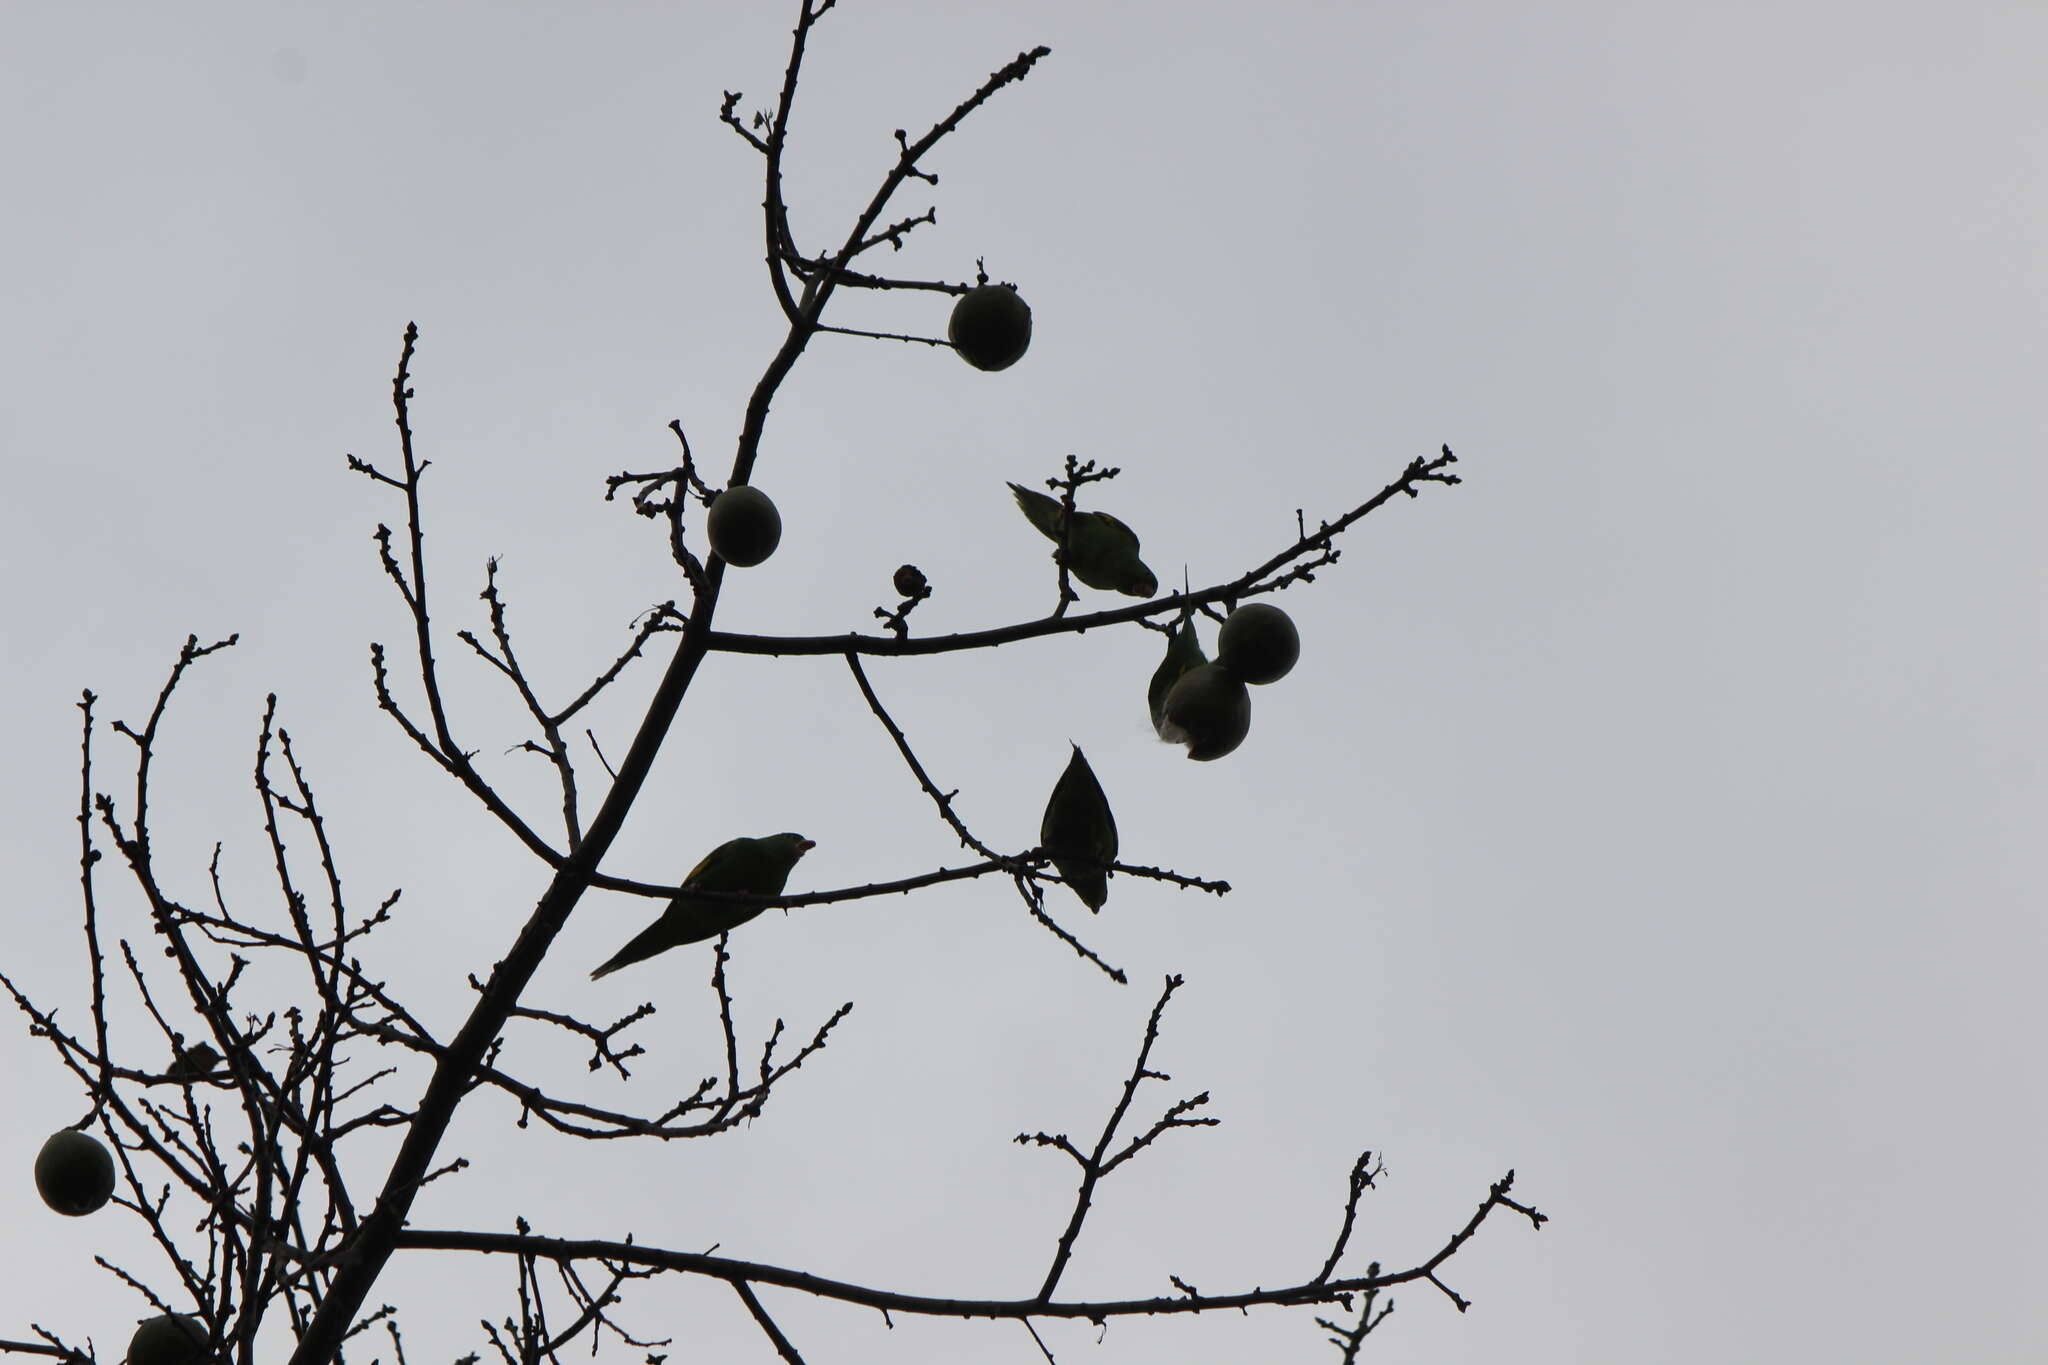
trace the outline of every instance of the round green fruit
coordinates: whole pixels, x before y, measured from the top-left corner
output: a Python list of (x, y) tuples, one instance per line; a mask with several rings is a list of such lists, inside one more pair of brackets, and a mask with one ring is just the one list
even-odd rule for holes
[(737, 567), (751, 567), (761, 563), (771, 556), (779, 544), (782, 528), (779, 512), (767, 495), (750, 486), (738, 485), (725, 490), (712, 500), (707, 517), (707, 534), (712, 550), (728, 563)]
[(190, 1315), (164, 1314), (143, 1321), (132, 1336), (127, 1355), (128, 1365), (201, 1365), (207, 1358), (208, 1332), (203, 1322)]
[(1234, 610), (1220, 629), (1216, 661), (1246, 683), (1269, 684), (1285, 676), (1295, 666), (1300, 654), (1299, 633), (1285, 611), (1265, 603), (1252, 603)]
[(79, 1130), (65, 1129), (50, 1136), (40, 1149), (33, 1168), (38, 1191), (48, 1207), (67, 1216), (82, 1216), (95, 1212), (109, 1201), (115, 1186), (115, 1169), (111, 1155), (97, 1139)]
[(1248, 733), (1251, 710), (1249, 693), (1242, 679), (1215, 663), (1206, 663), (1185, 671), (1167, 692), (1163, 707), (1164, 721), (1187, 740), (1189, 758), (1203, 762), (1219, 758), (1237, 749)]
[(983, 283), (965, 293), (956, 302), (949, 321), (948, 338), (960, 355), (970, 364), (983, 371), (998, 371), (1009, 367), (1024, 355), (1031, 338), (1031, 309), (1010, 285)]

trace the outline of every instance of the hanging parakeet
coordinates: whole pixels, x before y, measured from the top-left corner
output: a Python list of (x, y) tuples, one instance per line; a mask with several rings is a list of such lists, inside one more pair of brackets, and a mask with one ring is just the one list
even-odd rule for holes
[(1107, 899), (1107, 870), (1096, 864), (1114, 861), (1119, 847), (1115, 822), (1107, 798), (1081, 751), (1074, 745), (1071, 760), (1055, 786), (1042, 818), (1040, 843), (1067, 884), (1091, 911), (1098, 911)]
[(1185, 673), (1207, 662), (1190, 616), (1185, 616), (1169, 637), (1165, 655), (1148, 685), (1148, 707), (1152, 724), (1162, 740), (1172, 743), (1183, 743), (1187, 738), (1185, 731), (1167, 720), (1164, 713), (1165, 700), (1174, 683)]
[[(1157, 590), (1157, 578), (1139, 557), (1139, 538), (1122, 521), (1105, 512), (1076, 512), (1068, 553), (1068, 570), (1086, 586), (1149, 599)], [(1033, 525), (1056, 544), (1062, 539), (1063, 508), (1059, 500), (1014, 483), (1009, 485), (1021, 510)]]
[(757, 916), (764, 907), (707, 900), (689, 895), (687, 889), (772, 896), (780, 894), (795, 863), (816, 843), (794, 832), (732, 839), (713, 850), (684, 878), (684, 891), (673, 899), (663, 914), (591, 974), (593, 980), (674, 947), (712, 938)]

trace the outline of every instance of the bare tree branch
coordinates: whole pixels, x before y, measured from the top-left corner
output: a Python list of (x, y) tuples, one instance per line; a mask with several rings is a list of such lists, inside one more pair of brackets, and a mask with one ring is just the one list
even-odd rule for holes
[[(411, 422), (418, 326), (407, 324), (391, 386), (398, 464), (386, 469), (349, 454), (348, 468), (403, 500), (403, 527), (376, 526), (375, 563), (402, 603), (414, 656), (402, 669), (380, 642), (369, 651), (375, 701), (419, 751), (470, 794), (547, 873), (538, 897), (488, 970), (467, 976), (474, 997), (452, 1036), (406, 1007), (377, 973), (378, 931), (399, 913), (400, 893), (352, 909), (315, 785), (271, 694), (256, 725), (253, 779), (269, 888), (251, 895), (216, 841), (197, 896), (182, 891), (177, 861), (153, 849), (158, 760), (173, 698), (198, 661), (237, 642), (187, 636), (143, 723), (107, 726), (133, 743), (133, 785), (119, 801), (97, 776), (96, 694), (83, 692), (77, 811), (89, 1029), (1, 972), (0, 983), (84, 1094), (74, 1127), (104, 1146), (115, 1175), (111, 1202), (141, 1222), (160, 1269), (96, 1259), (155, 1312), (188, 1314), (205, 1333), (207, 1356), (252, 1365), (265, 1323), (294, 1337), (293, 1365), (328, 1365), (379, 1325), (399, 1365), (406, 1349), (394, 1306), (371, 1301), (399, 1252), (455, 1251), (513, 1257), (509, 1305), (479, 1329), (506, 1365), (560, 1362), (564, 1349), (614, 1340), (651, 1357), (668, 1341), (637, 1338), (619, 1320), (628, 1283), (674, 1273), (727, 1283), (783, 1362), (804, 1360), (759, 1295), (765, 1285), (892, 1314), (1017, 1320), (1050, 1363), (1037, 1321), (1360, 1303), (1354, 1323), (1315, 1318), (1348, 1361), (1392, 1309), (1389, 1286), (1426, 1280), (1464, 1310), (1443, 1269), (1497, 1208), (1542, 1225), (1546, 1216), (1510, 1197), (1512, 1170), (1435, 1252), (1398, 1272), (1340, 1276), (1363, 1194), (1384, 1170), (1363, 1152), (1352, 1166), (1337, 1231), (1316, 1275), (1298, 1284), (1208, 1294), (1170, 1273), (1174, 1296), (1055, 1300), (1105, 1178), (1176, 1129), (1215, 1126), (1206, 1090), (1168, 1102), (1148, 1123), (1131, 1115), (1141, 1084), (1171, 1079), (1151, 1061), (1179, 975), (1166, 976), (1125, 1079), (1091, 1145), (1041, 1130), (1014, 1140), (1064, 1153), (1079, 1171), (1073, 1204), (1037, 1293), (1026, 1299), (932, 1297), (698, 1251), (538, 1234), (519, 1216), (513, 1234), (410, 1226), (419, 1190), (470, 1165), (446, 1145), (456, 1111), (480, 1089), (516, 1100), (517, 1123), (593, 1140), (705, 1138), (760, 1117), (778, 1087), (830, 1044), (852, 1001), (814, 1024), (741, 1028), (730, 935), (717, 936), (708, 975), (720, 1026), (697, 1079), (631, 1105), (589, 1102), (527, 1062), (535, 1035), (589, 1046), (588, 1070), (647, 1085), (627, 1064), (660, 1045), (651, 1001), (601, 1023), (525, 997), (541, 964), (590, 888), (672, 900), (683, 888), (601, 871), (709, 654), (837, 654), (939, 820), (982, 861), (858, 885), (776, 896), (690, 889), (697, 900), (789, 909), (889, 896), (992, 875), (1009, 878), (1030, 916), (1114, 982), (1129, 979), (1047, 911), (1046, 887), (1061, 880), (1044, 848), (1001, 850), (977, 836), (870, 680), (862, 656), (928, 656), (1129, 625), (1148, 630), (1307, 582), (1340, 557), (1336, 537), (1395, 497), (1458, 482), (1448, 446), (1341, 515), (1314, 523), (1296, 508), (1293, 541), (1233, 580), (1080, 615), (1070, 564), (1078, 489), (1120, 472), (1070, 455), (1058, 480), (1057, 599), (1047, 617), (913, 639), (908, 617), (933, 589), (914, 565), (896, 570), (897, 606), (875, 608), (883, 635), (765, 636), (716, 630), (726, 560), (692, 548), (686, 529), (715, 496), (679, 419), (677, 467), (607, 477), (604, 496), (661, 525), (689, 601), (665, 600), (631, 623), (631, 638), (570, 676), (592, 678), (565, 706), (548, 700), (516, 646), (495, 558), (484, 567), (483, 624), (455, 630), (485, 674), (517, 695), (532, 728), (506, 752), (543, 756), (559, 790), (561, 847), (542, 836), (459, 742), (426, 558), (425, 471)], [(997, 69), (919, 137), (895, 129), (895, 157), (831, 251), (800, 250), (783, 181), (795, 100), (813, 31), (835, 0), (802, 0), (774, 106), (742, 116), (739, 93), (726, 92), (718, 117), (762, 157), (762, 260), (785, 328), (746, 399), (723, 489), (750, 482), (774, 401), (819, 333), (943, 346), (947, 341), (824, 321), (840, 288), (960, 294), (971, 286), (854, 269), (864, 255), (922, 245), (938, 212), (889, 207), (906, 183), (937, 187), (932, 152), (995, 94), (1027, 77), (1050, 50), (1034, 46)], [(674, 643), (616, 769), (584, 728), (607, 779), (593, 809), (564, 730), (660, 638)], [(0, 1339), (0, 1350), (82, 1364), (105, 1357), (31, 1323), (29, 1339)], [(1222, 895), (1230, 884), (1150, 865), (1097, 861), (1115, 872)], [(100, 866), (110, 846), (132, 884), (130, 930)], [(363, 1181), (366, 1160), (385, 1163), (381, 1180)]]
[[(897, 1293), (777, 1266), (699, 1253), (672, 1251), (598, 1239), (547, 1238), (446, 1229), (408, 1228), (397, 1239), (403, 1249), (537, 1255), (558, 1260), (608, 1259), (735, 1282), (791, 1288), (825, 1299), (881, 1310), (947, 1318), (1063, 1318), (1102, 1322), (1111, 1318), (1184, 1314), (1339, 1302), (1352, 1295), (1435, 1278), (1435, 1271), (1466, 1242), (1494, 1208), (1509, 1207), (1540, 1222), (1544, 1216), (1491, 1194), (1469, 1221), (1428, 1259), (1401, 1271), (1215, 1294), (1184, 1294), (1167, 1297), (1077, 1300), (944, 1298)], [(1512, 1181), (1511, 1172), (1493, 1190), (1502, 1193)]]

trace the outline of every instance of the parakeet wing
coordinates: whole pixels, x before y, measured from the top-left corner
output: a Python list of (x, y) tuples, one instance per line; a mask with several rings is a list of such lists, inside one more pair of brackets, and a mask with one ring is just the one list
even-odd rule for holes
[(737, 838), (720, 845), (706, 855), (683, 879), (683, 885), (704, 887), (708, 889), (729, 889), (712, 885), (707, 879), (719, 880), (730, 875), (729, 871), (742, 861), (738, 854), (743, 847), (757, 841), (747, 838)]
[(1095, 513), (1112, 529), (1112, 539), (1118, 548), (1112, 559), (1115, 580), (1111, 590), (1133, 596), (1150, 597), (1157, 592), (1157, 578), (1139, 557), (1139, 537), (1124, 522), (1108, 513)]
[(1106, 512), (1095, 512), (1086, 515), (1094, 517), (1110, 532), (1105, 539), (1106, 545), (1118, 547), (1127, 550), (1133, 557), (1138, 552), (1140, 542), (1137, 535), (1128, 525), (1113, 515)]
[(708, 853), (685, 878), (683, 884), (707, 890), (732, 892), (759, 890), (750, 883), (772, 874), (773, 862), (763, 847), (768, 839), (743, 837), (727, 841)]

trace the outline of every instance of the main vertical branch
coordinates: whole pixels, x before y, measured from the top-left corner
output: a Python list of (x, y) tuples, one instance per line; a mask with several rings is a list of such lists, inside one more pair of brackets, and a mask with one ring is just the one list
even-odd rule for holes
[[(338, 1258), (338, 1269), (291, 1358), (291, 1365), (323, 1365), (332, 1360), (388, 1261), (456, 1109), (540, 963), (593, 878), (639, 794), (707, 650), (725, 564), (714, 555), (707, 560), (682, 637), (601, 808), (580, 845), (562, 862), (510, 950), (497, 965), (466, 1022), (441, 1054), (374, 1206)], [(749, 398), (728, 485), (748, 483), (773, 399), (819, 325), (817, 320), (849, 260), (921, 155), (998, 89), (1021, 78), (1047, 50), (1037, 48), (991, 76), (972, 96), (904, 153), (801, 305), (790, 298), (782, 254), (795, 255), (780, 187), (782, 153), (808, 32), (834, 0), (803, 0), (780, 98), (767, 143), (765, 208), (770, 278), (790, 327)], [(413, 565), (423, 660), (427, 665), (423, 559), (416, 552)], [(420, 545), (410, 433), (402, 425), (415, 549)], [(436, 699), (432, 700), (434, 721), (444, 752), (457, 754)]]
[[(722, 584), (725, 562), (712, 555), (694, 586), (693, 604), (681, 640), (604, 801), (582, 841), (559, 867), (508, 954), (498, 963), (470, 1015), (439, 1060), (374, 1207), (342, 1255), (340, 1267), (291, 1358), (291, 1365), (323, 1365), (332, 1360), (393, 1251), (415, 1196), (430, 1171), (436, 1151), (478, 1067), (592, 879), (638, 797), (705, 654)], [(728, 483), (745, 483), (751, 474), (772, 400), (815, 329), (815, 308), (808, 316), (794, 311), (786, 336), (750, 396)], [(781, 129), (785, 123), (801, 60), (803, 38), (816, 15), (806, 1), (794, 44), (768, 170), (770, 203), (777, 203)], [(785, 292), (771, 250), (771, 272), (781, 294)]]
[[(615, 779), (583, 842), (559, 868), (511, 948), (493, 972), (470, 1015), (441, 1056), (375, 1204), (340, 1257), (340, 1267), (291, 1358), (291, 1365), (323, 1365), (332, 1360), (389, 1258), (442, 1139), (478, 1067), (620, 831), (647, 778), (706, 651), (726, 565), (714, 555), (708, 562), (679, 646), (652, 699)], [(772, 399), (806, 344), (812, 327), (794, 323), (752, 393), (730, 480), (743, 483), (754, 464)]]
[(708, 584), (604, 802), (586, 838), (559, 869), (506, 956), (497, 965), (467, 1020), (440, 1058), (377, 1200), (341, 1257), (341, 1265), (292, 1356), (292, 1365), (324, 1365), (335, 1358), (342, 1340), (389, 1259), (418, 1190), (471, 1079), (622, 826), (645, 781), (703, 656), (721, 566), (713, 565)]

